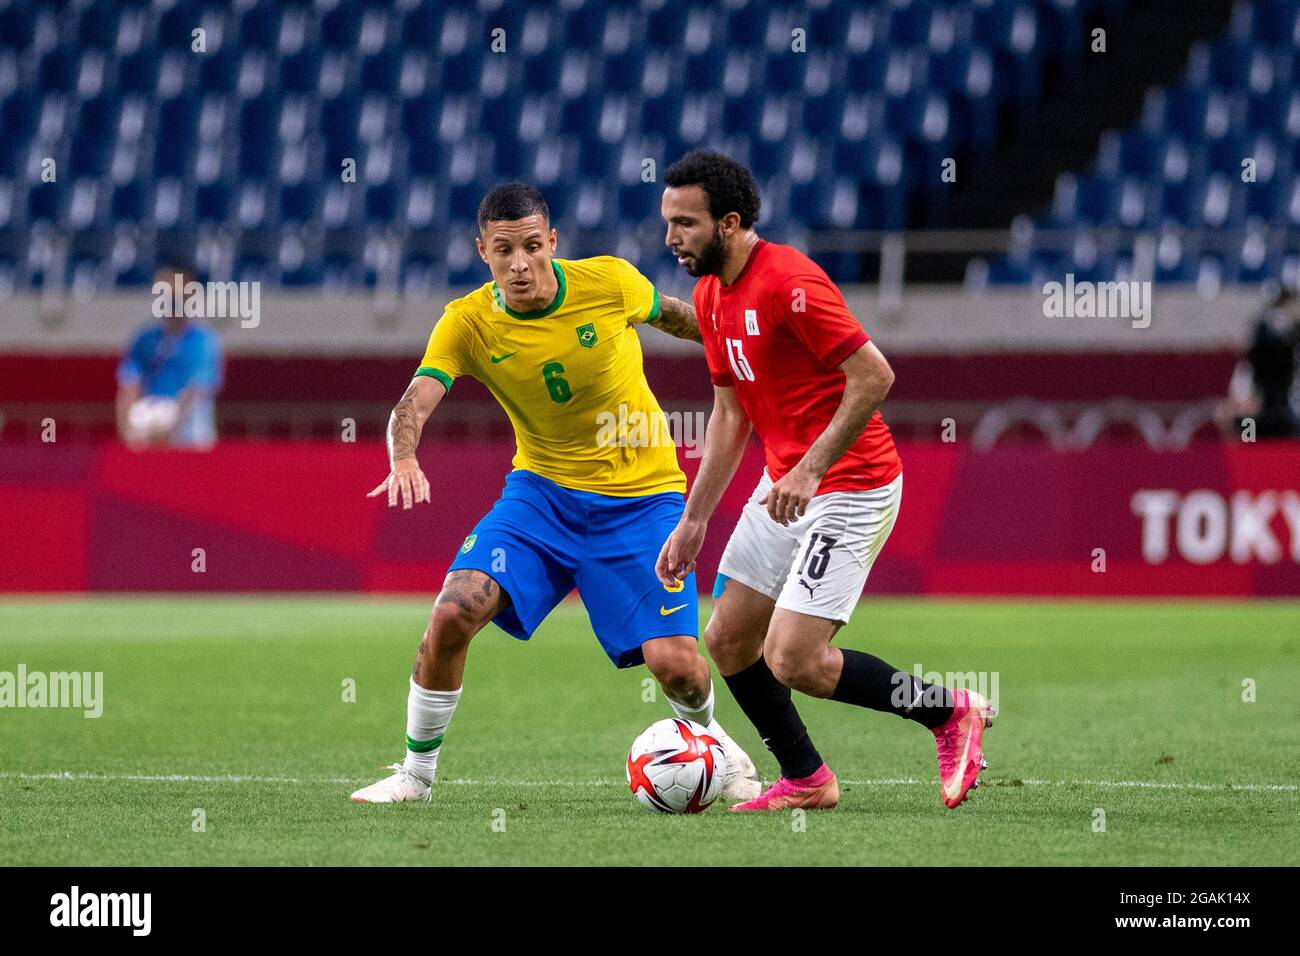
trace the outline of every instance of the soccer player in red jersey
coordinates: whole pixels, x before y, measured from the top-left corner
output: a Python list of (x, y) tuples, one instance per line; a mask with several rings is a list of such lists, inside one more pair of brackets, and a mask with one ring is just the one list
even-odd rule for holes
[(781, 766), (781, 779), (755, 799), (730, 808), (739, 811), (834, 807), (839, 797), (837, 781), (812, 743), (792, 701), (790, 690), (896, 714), (929, 728), (936, 738), (944, 803), (954, 808), (964, 800), (984, 766), (981, 739), (995, 712), (981, 694), (922, 683), (871, 654), (833, 646), (832, 639), (854, 610), (869, 573), (895, 522), (902, 493), (902, 464), (878, 408), (895, 377), (822, 268), (796, 249), (760, 239), (753, 227), (761, 205), (757, 186), (748, 168), (716, 152), (695, 150), (668, 168), (661, 212), (667, 223), (666, 243), (696, 283), (693, 296), (715, 395), (703, 456), (682, 517), (661, 551), (656, 570), (665, 585), (694, 571), (709, 519), (735, 473), (752, 428), (763, 442), (766, 467), (721, 558), (705, 642), (733, 695)]

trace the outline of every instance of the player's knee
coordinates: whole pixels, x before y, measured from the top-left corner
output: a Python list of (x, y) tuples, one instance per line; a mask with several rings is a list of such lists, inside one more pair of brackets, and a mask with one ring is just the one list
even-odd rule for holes
[(440, 596), (431, 613), (429, 626), (426, 631), (426, 640), (435, 645), (447, 647), (453, 647), (467, 644), (482, 625), (474, 611), (454, 600), (445, 600), (445, 594)]
[[(701, 679), (704, 672), (700, 658), (693, 645), (689, 647), (682, 645), (652, 648), (654, 642), (646, 648), (646, 663), (652, 674), (668, 694), (675, 699), (691, 705), (696, 704), (695, 697), (707, 697), (707, 683)], [(703, 704), (704, 700), (700, 699), (697, 704)]]
[(715, 614), (705, 629), (705, 641), (711, 657), (725, 673), (730, 673), (752, 661), (747, 662), (741, 661), (748, 651), (750, 642), (742, 630), (730, 626)]
[(770, 669), (780, 682), (791, 689), (813, 697), (826, 698), (831, 696), (838, 681), (838, 675), (827, 647), (827, 653), (814, 653), (808, 649), (769, 640), (764, 652)]
[(778, 681), (793, 690), (811, 694), (815, 685), (815, 675), (807, 660), (801, 655), (788, 648), (778, 645), (773, 646), (770, 641), (764, 652), (769, 668)]

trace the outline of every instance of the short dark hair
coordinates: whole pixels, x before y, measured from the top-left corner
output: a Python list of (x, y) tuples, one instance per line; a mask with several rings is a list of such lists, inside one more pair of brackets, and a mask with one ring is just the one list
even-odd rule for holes
[(193, 260), (183, 252), (177, 251), (165, 251), (157, 255), (155, 272), (166, 271), (172, 274), (179, 273), (190, 279), (197, 279), (197, 271)]
[(538, 189), (526, 183), (512, 182), (495, 187), (484, 197), (479, 206), (477, 215), (480, 232), (485, 231), (487, 223), (494, 221), (512, 221), (522, 219), (538, 213), (549, 224), (549, 209), (544, 197)]
[(748, 228), (758, 219), (761, 203), (759, 189), (751, 171), (744, 165), (720, 153), (709, 150), (693, 150), (672, 164), (665, 173), (665, 184), (674, 188), (692, 185), (699, 185), (709, 197), (710, 213), (716, 221), (731, 212), (738, 213), (742, 227)]

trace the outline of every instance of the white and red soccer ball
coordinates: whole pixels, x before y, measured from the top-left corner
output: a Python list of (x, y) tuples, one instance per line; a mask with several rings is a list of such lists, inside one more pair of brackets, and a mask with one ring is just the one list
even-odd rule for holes
[(727, 769), (727, 757), (721, 743), (701, 725), (685, 719), (675, 717), (655, 722), (634, 741), (627, 757), (627, 777), (632, 793), (643, 806), (664, 813), (698, 813), (707, 808), (721, 793)]

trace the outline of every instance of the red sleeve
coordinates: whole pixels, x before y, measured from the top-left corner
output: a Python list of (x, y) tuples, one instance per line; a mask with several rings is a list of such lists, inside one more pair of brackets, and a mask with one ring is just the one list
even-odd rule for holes
[(774, 292), (773, 310), (780, 320), (826, 367), (835, 368), (869, 341), (869, 337), (847, 307), (838, 288), (824, 275), (806, 274), (788, 277)]
[(706, 360), (712, 383), (716, 386), (725, 387), (734, 387), (734, 381), (729, 365), (720, 345), (719, 338), (713, 324), (711, 314), (703, 305), (700, 289), (701, 282), (697, 284), (692, 296), (704, 347)]

